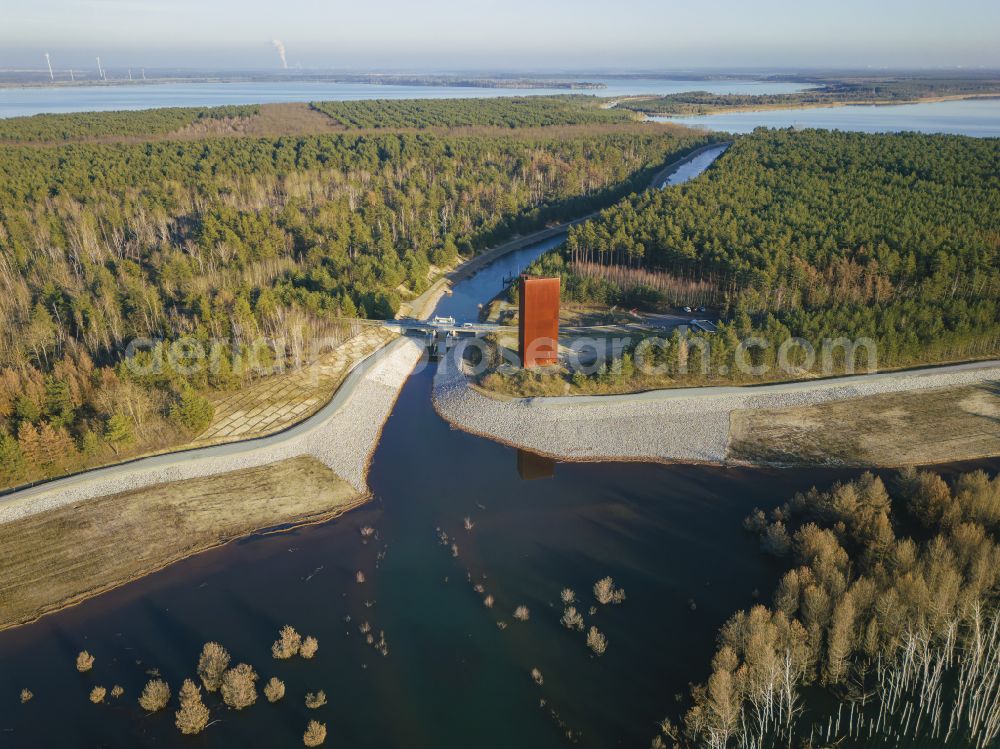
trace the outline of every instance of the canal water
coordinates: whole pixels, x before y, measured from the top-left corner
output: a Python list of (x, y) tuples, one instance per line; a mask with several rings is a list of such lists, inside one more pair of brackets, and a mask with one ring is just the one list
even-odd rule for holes
[[(786, 470), (627, 463), (557, 464), (550, 478), (523, 479), (516, 450), (454, 430), (434, 412), (431, 402), (433, 368), (427, 365), (408, 379), (382, 434), (369, 474), (374, 501), (336, 520), (279, 534), (258, 534), (190, 559), (29, 626), (0, 633), (0, 747), (295, 747), (309, 718), (326, 722), (330, 747), (534, 748), (647, 746), (659, 719), (683, 712), (689, 683), (706, 678), (718, 627), (736, 610), (767, 599), (782, 570), (762, 555), (740, 522), (756, 505), (767, 510), (812, 485), (826, 486), (856, 472), (828, 469)], [(213, 724), (200, 736), (183, 738), (174, 726), (172, 710), (146, 716), (135, 701), (149, 675), (160, 674), (176, 692), (184, 678), (194, 677), (199, 649), (209, 639), (223, 642), (235, 659), (253, 664), (264, 681), (275, 674), (288, 685), (285, 700), (233, 712), (208, 695)], [(460, 285), (440, 304), (439, 313), (474, 320), (478, 304), (496, 293), (503, 277), (524, 267), (551, 242), (507, 256)], [(574, 588), (586, 620), (607, 635), (608, 647), (602, 658), (591, 655), (583, 634), (561, 627), (560, 589)], [(286, 622), (319, 639), (320, 649), (314, 660), (274, 661), (269, 646)], [(593, 582), (610, 574), (628, 595), (625, 603), (591, 613)], [(124, 698), (92, 706), (86, 697), (93, 684), (124, 686)], [(97, 657), (93, 672), (81, 676), (74, 668), (75, 654), (84, 648)], [(316, 711), (304, 708), (304, 693), (324, 689), (330, 702)], [(385, 655), (367, 642), (363, 628), (385, 642)], [(21, 706), (17, 694), (30, 687), (36, 698)], [(531, 612), (526, 622), (512, 616), (519, 605)], [(374, 538), (362, 539), (364, 526), (376, 529)]]

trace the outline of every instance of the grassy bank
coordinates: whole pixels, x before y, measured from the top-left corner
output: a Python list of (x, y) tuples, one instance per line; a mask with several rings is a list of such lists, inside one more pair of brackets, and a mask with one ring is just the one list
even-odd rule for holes
[(301, 523), (324, 519), (352, 508), (364, 499), (347, 483), (312, 457), (302, 457), (275, 464), (213, 477), (183, 481), (86, 501), (0, 525), (0, 630), (22, 624), (127, 583), (184, 558), (257, 530), (295, 521)]
[(791, 465), (840, 464), (886, 466), (917, 465), (970, 460), (1000, 454), (1000, 391), (994, 383), (986, 385), (937, 388), (925, 391), (884, 394), (836, 402), (771, 410), (738, 410), (731, 417), (730, 454), (733, 459), (753, 463)]

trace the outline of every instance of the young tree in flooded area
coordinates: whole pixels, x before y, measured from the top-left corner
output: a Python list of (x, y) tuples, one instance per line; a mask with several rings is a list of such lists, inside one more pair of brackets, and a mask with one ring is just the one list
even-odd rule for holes
[(322, 745), (326, 738), (327, 732), (326, 725), (311, 719), (307, 727), (303, 737), (303, 742), (306, 747), (316, 747)]
[(272, 677), (265, 686), (263, 691), (268, 701), (272, 703), (279, 701), (284, 697), (286, 689), (284, 682), (276, 677)]
[(619, 604), (625, 601), (625, 591), (616, 587), (613, 579), (609, 576), (597, 581), (593, 588), (594, 595), (598, 602), (603, 605), (612, 604)]
[(591, 626), (587, 634), (587, 646), (597, 655), (603, 655), (607, 648), (607, 639), (605, 635), (598, 630), (596, 626)]
[(216, 692), (220, 688), (223, 674), (229, 666), (230, 660), (230, 655), (223, 646), (216, 642), (208, 642), (203, 647), (197, 667), (197, 672), (206, 690), (210, 692)]
[(76, 658), (76, 669), (82, 673), (90, 671), (92, 669), (95, 659), (88, 651), (81, 651)]
[(279, 639), (272, 644), (272, 654), (275, 659), (287, 659), (291, 658), (299, 653), (302, 642), (301, 636), (294, 628), (289, 625), (284, 625), (279, 633)]
[(310, 709), (316, 709), (327, 704), (327, 698), (325, 693), (322, 689), (315, 693), (310, 692), (305, 695), (305, 706)]
[(309, 659), (314, 657), (319, 648), (318, 641), (314, 636), (306, 636), (303, 640), (299, 649), (299, 654), (302, 658)]
[(148, 712), (155, 712), (165, 708), (170, 699), (171, 693), (170, 689), (167, 683), (160, 679), (152, 679), (145, 686), (143, 691), (138, 700), (141, 707)]
[(583, 617), (574, 606), (567, 606), (560, 620), (561, 624), (568, 629), (582, 631), (584, 627), (584, 621)]
[(180, 709), (175, 713), (175, 724), (182, 734), (198, 734), (207, 726), (210, 715), (209, 710), (203, 703), (200, 689), (191, 679), (185, 679), (179, 694)]
[(242, 663), (222, 674), (221, 691), (223, 699), (227, 705), (238, 711), (254, 704), (257, 698), (257, 693), (255, 683), (258, 677), (257, 673), (248, 664)]
[(89, 695), (89, 698), (92, 703), (97, 704), (103, 703), (107, 693), (106, 688), (98, 685), (93, 687)]

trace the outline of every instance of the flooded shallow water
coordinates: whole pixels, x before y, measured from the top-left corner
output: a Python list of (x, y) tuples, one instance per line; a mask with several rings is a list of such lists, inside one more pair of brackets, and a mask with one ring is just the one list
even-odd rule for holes
[[(834, 479), (832, 472), (774, 472), (640, 464), (562, 464), (550, 480), (523, 481), (517, 471), (517, 451), (452, 429), (435, 414), (430, 403), (431, 369), (411, 377), (387, 426), (372, 465), (373, 503), (333, 522), (284, 534), (253, 537), (190, 559), (112, 593), (0, 636), (0, 728), (3, 746), (134, 746), (137, 742), (171, 746), (192, 742), (176, 733), (170, 712), (144, 717), (134, 702), (152, 667), (175, 688), (193, 673), (201, 643), (214, 638), (257, 669), (264, 680), (276, 674), (288, 684), (288, 697), (276, 706), (262, 702), (239, 714), (210, 701), (217, 724), (193, 741), (204, 746), (293, 745), (310, 716), (328, 721), (334, 746), (561, 746), (561, 729), (537, 701), (544, 697), (587, 747), (645, 745), (653, 722), (667, 713), (689, 680), (703, 678), (718, 627), (736, 608), (754, 603), (753, 590), (770, 591), (778, 572), (742, 531), (741, 520), (755, 504), (769, 508), (796, 490)], [(627, 590), (628, 602), (586, 617), (607, 635), (610, 647), (602, 658), (591, 658), (581, 633), (569, 633), (560, 626), (559, 590), (570, 585), (588, 608), (592, 583), (609, 573)], [(284, 622), (320, 639), (315, 661), (274, 662), (268, 647)], [(94, 683), (124, 685), (127, 696), (112, 706), (91, 706), (86, 694)], [(390, 655), (383, 657), (365, 643), (357, 625), (366, 620), (385, 633)], [(306, 711), (301, 697), (316, 688), (326, 690), (331, 704), (317, 711)], [(98, 658), (92, 674), (76, 674), (73, 658), (84, 647)], [(478, 581), (497, 601), (489, 610), (471, 586)], [(458, 556), (439, 542), (438, 527), (457, 542)], [(529, 606), (530, 621), (517, 623), (511, 614), (517, 605)], [(25, 706), (17, 704), (17, 692), (26, 685), (37, 697)], [(363, 544), (359, 528), (375, 526), (379, 539)], [(528, 675), (535, 666), (546, 679), (539, 688)], [(364, 585), (353, 581), (358, 568), (367, 575)], [(465, 516), (475, 522), (471, 532), (462, 527)], [(65, 721), (42, 720), (58, 712)]]
[[(781, 470), (628, 463), (558, 464), (551, 479), (522, 480), (516, 450), (457, 431), (437, 416), (430, 401), (433, 368), (428, 365), (410, 377), (383, 432), (370, 469), (373, 502), (334, 521), (281, 534), (257, 535), (192, 558), (32, 625), (0, 634), (0, 747), (299, 746), (307, 720), (315, 717), (328, 725), (327, 747), (437, 747), (447, 749), (567, 746), (567, 729), (586, 747), (647, 746), (658, 719), (681, 712), (689, 683), (706, 678), (717, 629), (736, 610), (767, 599), (781, 571), (742, 529), (742, 519), (756, 506), (769, 509), (814, 484), (824, 486), (858, 472), (826, 469)], [(272, 706), (263, 699), (243, 712), (230, 711), (209, 695), (213, 724), (199, 737), (183, 737), (174, 729), (172, 709), (147, 717), (134, 702), (153, 668), (177, 690), (185, 677), (194, 677), (199, 649), (208, 640), (219, 640), (240, 661), (252, 663), (265, 681), (275, 674), (288, 685), (285, 700)], [(522, 268), (557, 239), (509, 255), (458, 286), (438, 312), (473, 320), (479, 303), (496, 293), (503, 277)], [(598, 659), (586, 648), (584, 635), (561, 627), (559, 592), (565, 586), (575, 589), (588, 625), (595, 624), (608, 636), (608, 651)], [(286, 622), (320, 640), (315, 660), (274, 661), (269, 646)], [(626, 603), (588, 615), (594, 581), (611, 574), (627, 593)], [(86, 699), (93, 684), (124, 686), (123, 699), (95, 707)], [(366, 621), (387, 639), (387, 657), (366, 644), (358, 625)], [(81, 648), (97, 656), (93, 672), (81, 676), (73, 666)], [(324, 689), (330, 704), (315, 711), (303, 707), (304, 693)], [(520, 623), (511, 615), (519, 604), (529, 607), (530, 620)], [(33, 701), (20, 706), (17, 696), (23, 686), (35, 692)], [(363, 542), (360, 528), (374, 526), (377, 537)], [(545, 677), (540, 687), (530, 677), (534, 667)], [(495, 596), (493, 609), (483, 605), (484, 594)]]

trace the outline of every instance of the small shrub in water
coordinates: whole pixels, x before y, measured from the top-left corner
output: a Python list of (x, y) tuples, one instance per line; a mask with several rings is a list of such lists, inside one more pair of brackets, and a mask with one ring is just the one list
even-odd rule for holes
[(587, 644), (595, 654), (602, 655), (606, 651), (607, 645), (607, 639), (596, 627), (592, 626), (588, 632), (587, 637)]
[(312, 720), (309, 723), (303, 737), (303, 742), (306, 747), (316, 747), (323, 744), (327, 733), (325, 724)]
[(317, 693), (307, 693), (305, 697), (305, 706), (310, 709), (316, 709), (327, 704), (327, 698), (323, 690), (319, 690)]
[(258, 676), (250, 665), (242, 663), (226, 671), (223, 675), (221, 687), (222, 696), (226, 704), (239, 711), (255, 703), (257, 696), (255, 684)]
[(90, 655), (86, 650), (79, 653), (76, 660), (76, 667), (78, 671), (82, 673), (90, 671), (92, 668), (95, 660), (94, 656)]
[(584, 621), (582, 615), (572, 606), (568, 606), (565, 610), (563, 615), (560, 621), (562, 625), (568, 629), (582, 631), (584, 627)]
[(596, 599), (603, 605), (611, 604), (621, 604), (625, 599), (625, 595), (624, 590), (615, 587), (613, 579), (609, 576), (595, 583), (593, 591)]
[(298, 654), (301, 646), (301, 637), (294, 628), (289, 625), (285, 625), (279, 632), (279, 639), (272, 644), (272, 654), (275, 659), (288, 659)]
[(20, 699), (22, 704), (26, 703), (32, 699), (34, 695), (29, 689), (23, 688), (20, 693)]
[(142, 693), (139, 699), (139, 703), (142, 708), (149, 712), (155, 712), (164, 708), (168, 704), (171, 694), (168, 684), (164, 681), (160, 679), (152, 679), (146, 684)]
[(122, 686), (115, 684), (110, 691), (110, 695), (114, 698), (120, 698), (124, 694), (124, 690)]
[(318, 640), (312, 636), (307, 636), (303, 640), (299, 650), (299, 653), (302, 658), (311, 659), (315, 655), (318, 650)]
[(272, 677), (265, 686), (263, 691), (269, 702), (273, 703), (282, 699), (285, 694), (285, 684), (276, 677)]
[(90, 701), (95, 704), (99, 704), (104, 701), (107, 691), (103, 686), (95, 686), (91, 691), (89, 697)]
[(560, 594), (560, 597), (563, 603), (567, 605), (576, 602), (575, 593), (572, 589), (568, 588), (563, 588)]
[(520, 605), (515, 610), (513, 614), (514, 618), (520, 621), (526, 621), (530, 618), (530, 614), (529, 610), (526, 606)]
[(540, 686), (543, 684), (543, 676), (540, 670), (536, 667), (531, 669), (531, 676), (535, 683)]
[(483, 600), (484, 605), (488, 608), (492, 608), (494, 604), (494, 597), (491, 595), (486, 595)]

